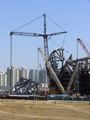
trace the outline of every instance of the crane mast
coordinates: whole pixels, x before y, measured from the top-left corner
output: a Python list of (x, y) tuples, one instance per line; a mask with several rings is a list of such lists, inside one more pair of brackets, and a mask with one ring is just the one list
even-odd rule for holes
[(48, 43), (48, 39), (46, 33), (46, 14), (44, 12), (44, 37), (43, 35), (44, 41), (44, 45), (45, 57), (47, 56), (48, 58), (49, 56)]

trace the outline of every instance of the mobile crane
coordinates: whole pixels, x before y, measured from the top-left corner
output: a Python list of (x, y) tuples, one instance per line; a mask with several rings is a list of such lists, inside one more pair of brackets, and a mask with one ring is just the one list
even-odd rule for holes
[(89, 58), (90, 56), (90, 52), (89, 51), (84, 44), (80, 38), (79, 39), (78, 37), (77, 42), (79, 42), (79, 44), (80, 44), (82, 48), (88, 56)]
[(58, 77), (54, 71), (51, 65), (50, 61), (48, 61), (48, 56), (46, 59), (45, 56), (44, 52), (42, 48), (38, 48), (39, 51), (43, 57), (44, 60), (47, 65), (47, 67), (49, 71), (51, 76), (54, 80), (62, 94), (66, 93), (65, 92), (65, 90), (60, 81)]

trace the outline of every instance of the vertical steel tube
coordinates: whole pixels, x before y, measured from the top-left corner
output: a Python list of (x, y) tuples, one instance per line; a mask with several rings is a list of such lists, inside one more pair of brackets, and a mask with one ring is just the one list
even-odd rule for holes
[(10, 91), (9, 91), (11, 95), (11, 89), (12, 77), (12, 35), (10, 35)]
[(76, 59), (78, 59), (78, 40), (76, 43)]
[[(44, 42), (44, 46), (45, 58), (45, 65), (46, 77), (46, 84), (47, 86), (48, 81), (47, 72), (47, 65), (46, 60), (47, 60), (49, 56), (48, 45), (48, 41), (46, 33), (46, 14), (44, 12), (43, 16), (44, 14), (44, 36), (43, 34)], [(45, 94), (47, 94), (46, 91), (47, 90), (45, 90)], [(46, 87), (45, 85), (45, 89), (46, 89)]]
[(10, 35), (10, 69), (12, 65), (12, 35)]

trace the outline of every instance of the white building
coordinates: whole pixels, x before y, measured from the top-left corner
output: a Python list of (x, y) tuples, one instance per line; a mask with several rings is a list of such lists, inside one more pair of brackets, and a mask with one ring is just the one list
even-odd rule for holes
[(4, 73), (4, 82), (5, 80), (4, 86), (7, 87), (7, 73)]
[(30, 79), (33, 81), (34, 81), (42, 83), (46, 83), (46, 71), (44, 70), (32, 70), (34, 69), (29, 70), (22, 67), (21, 68), (17, 68), (13, 66), (10, 68), (8, 66), (7, 71), (6, 73), (2, 71), (0, 73), (0, 85), (1, 87), (5, 87), (9, 90), (13, 87), (15, 86), (16, 82), (18, 82), (21, 78)]
[(15, 86), (16, 82), (17, 82), (17, 78), (16, 69), (13, 65), (11, 68), (11, 86)]
[(20, 79), (20, 68), (17, 68), (16, 71), (16, 81), (17, 83)]
[(33, 81), (39, 82), (39, 70), (30, 70), (29, 74), (29, 78)]
[(29, 80), (30, 78), (33, 82), (33, 72), (32, 68), (29, 72)]
[(15, 86), (16, 82), (20, 79), (20, 69), (13, 66), (11, 68), (7, 68), (7, 86), (9, 89), (14, 86)]
[(10, 89), (11, 83), (11, 76), (10, 78), (11, 75), (10, 74), (11, 70), (8, 66), (7, 71), (7, 88)]
[(21, 67), (20, 72), (20, 77), (22, 78), (29, 79), (29, 70), (25, 69), (26, 68)]
[(4, 76), (4, 72), (0, 72), (0, 86), (5, 86), (5, 81)]
[(47, 75), (46, 70), (43, 69), (39, 71), (39, 82), (42, 83), (47, 83)]

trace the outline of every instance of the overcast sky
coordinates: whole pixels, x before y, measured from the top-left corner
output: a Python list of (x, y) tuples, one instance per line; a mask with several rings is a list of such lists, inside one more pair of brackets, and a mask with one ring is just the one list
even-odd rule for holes
[[(64, 40), (64, 35), (61, 35), (53, 37), (49, 41), (49, 51), (51, 52), (52, 50), (62, 46), (63, 40), (65, 41), (64, 44), (64, 49), (68, 51), (68, 55), (67, 56), (72, 53), (74, 58), (76, 57), (76, 40), (77, 38), (81, 38), (85, 43), (85, 44), (88, 48), (90, 50), (90, 1), (88, 0), (0, 0), (0, 70), (2, 69), (6, 69), (10, 64), (10, 38), (9, 33), (13, 30), (29, 21), (31, 21), (37, 17), (42, 15), (44, 12), (48, 16), (47, 21), (47, 33), (58, 32), (65, 30), (68, 32)], [(29, 37), (25, 37), (13, 36), (13, 65), (17, 66), (18, 67), (24, 66), (28, 68), (36, 68), (37, 64), (37, 48), (39, 47), (43, 47), (43, 40), (44, 39), (35, 37), (36, 38)], [(17, 31), (33, 32), (42, 33), (43, 33), (43, 17), (41, 17), (41, 18), (29, 25)], [(82, 49), (80, 45), (79, 48), (79, 56), (81, 57), (86, 56), (85, 52)], [(61, 29), (51, 22), (48, 18), (52, 19), (56, 23), (64, 29)]]

